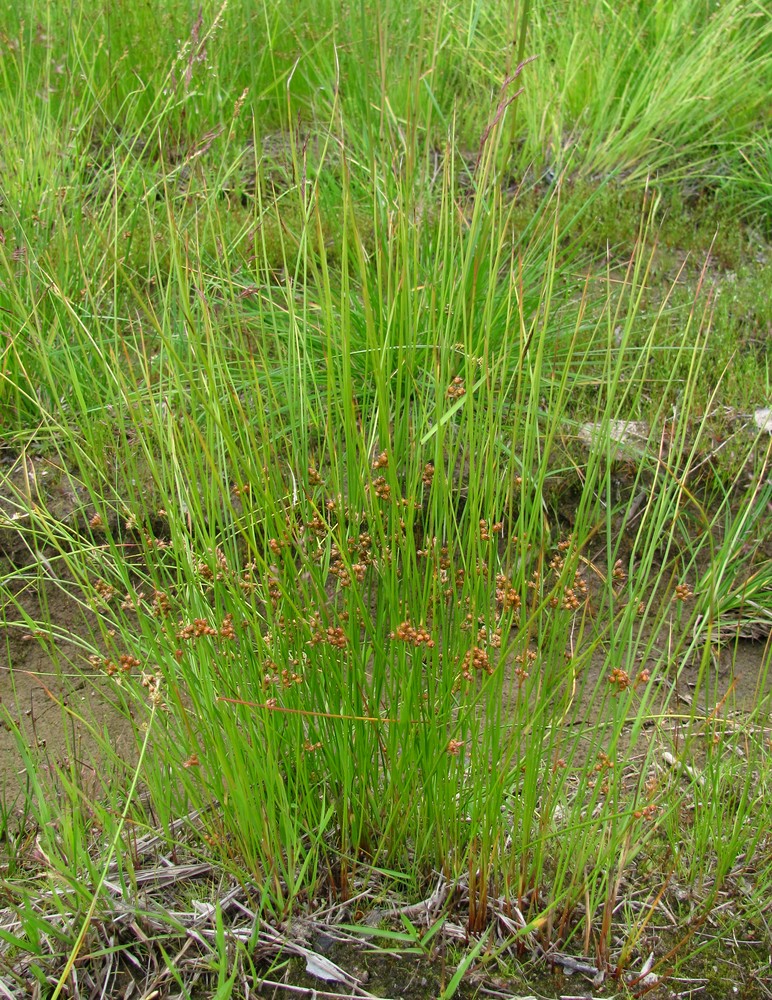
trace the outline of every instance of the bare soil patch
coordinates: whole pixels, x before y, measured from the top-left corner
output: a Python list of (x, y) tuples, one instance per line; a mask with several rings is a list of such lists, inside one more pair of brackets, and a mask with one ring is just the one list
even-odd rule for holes
[[(107, 741), (116, 755), (129, 761), (135, 757), (134, 726), (115, 706), (109, 679), (91, 668), (83, 646), (94, 641), (93, 629), (83, 608), (57, 586), (42, 577), (35, 586), (5, 583), (0, 622), (0, 708), (0, 793), (8, 803), (14, 801), (29, 780), (23, 745), (39, 770), (54, 777), (57, 770), (76, 771), (83, 788), (96, 788), (105, 757), (100, 738)], [(30, 629), (24, 615), (33, 621), (47, 627)]]

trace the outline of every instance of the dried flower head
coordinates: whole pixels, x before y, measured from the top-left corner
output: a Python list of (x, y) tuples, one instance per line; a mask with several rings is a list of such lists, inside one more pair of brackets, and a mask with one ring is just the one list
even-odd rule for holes
[(473, 646), (465, 655), (462, 665), (462, 675), (466, 680), (471, 680), (473, 675), (472, 672), (474, 670), (488, 674), (492, 674), (493, 670), (488, 653), (485, 649), (479, 646)]
[(447, 390), (446, 394), (449, 399), (456, 400), (464, 396), (466, 391), (463, 378), (456, 376)]
[(385, 501), (391, 500), (391, 489), (385, 478), (382, 475), (373, 480), (373, 489), (377, 497)]
[(511, 582), (505, 574), (497, 574), (496, 581), (495, 599), (498, 608), (501, 612), (505, 613), (511, 610), (515, 610), (519, 609), (521, 602), (519, 594)]
[(97, 580), (94, 585), (94, 587), (100, 599), (106, 603), (112, 600), (116, 593), (116, 591), (114, 587), (105, 581), (101, 580)]
[(627, 672), (620, 668), (614, 668), (608, 678), (609, 684), (616, 686), (618, 692), (621, 692), (625, 690), (630, 686), (631, 680)]
[(414, 627), (409, 621), (404, 621), (398, 625), (396, 629), (390, 633), (391, 638), (416, 646), (425, 645), (429, 648), (433, 648), (435, 643), (431, 636), (430, 632), (423, 626)]

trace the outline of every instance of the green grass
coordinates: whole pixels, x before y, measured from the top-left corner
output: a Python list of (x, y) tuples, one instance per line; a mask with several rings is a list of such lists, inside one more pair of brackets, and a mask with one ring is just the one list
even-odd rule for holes
[[(3, 103), (0, 274), (3, 562), (0, 566), (7, 650), (29, 633), (52, 652), (66, 750), (56, 759), (30, 742), (20, 706), (2, 707), (28, 779), (2, 799), (0, 974), (16, 987), (58, 997), (81, 974), (102, 985), (153, 966), (142, 986), (194, 995), (195, 963), (180, 949), (191, 926), (210, 995), (237, 996), (237, 981), (279, 978), (283, 953), (304, 955), (285, 921), (329, 913), (364, 938), (374, 912), (382, 945), (443, 956), (456, 926), (470, 941), (444, 965), (438, 991), (451, 997), (475, 966), (490, 973), (549, 950), (586, 958), (612, 985), (632, 984), (651, 951), (650, 975), (675, 975), (719, 934), (747, 926), (768, 945), (770, 645), (757, 648), (753, 697), (742, 699), (726, 667), (745, 663), (736, 625), (766, 635), (772, 610), (770, 439), (751, 419), (770, 400), (769, 197), (764, 161), (772, 67), (768, 5), (672, 0), (655, 4), (521, 4), (434, 3), (305, 4), (128, 6), (5, 5), (0, 36)], [(83, 684), (124, 720), (136, 749), (119, 753), (105, 721), (77, 707)], [(85, 628), (46, 615), (45, 595), (64, 593), (83, 610)], [(426, 927), (409, 908), (395, 925), (388, 914), (433, 894), (442, 896)], [(152, 867), (174, 871), (173, 889), (144, 889)], [(110, 936), (121, 912), (133, 914), (142, 936)], [(640, 431), (632, 445), (614, 439), (630, 420)]]

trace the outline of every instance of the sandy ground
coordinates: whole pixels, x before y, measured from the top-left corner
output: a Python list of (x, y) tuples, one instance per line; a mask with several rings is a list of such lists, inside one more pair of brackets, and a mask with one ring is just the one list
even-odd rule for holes
[[(106, 755), (100, 740), (107, 740), (114, 751), (129, 761), (135, 757), (133, 726), (111, 703), (108, 679), (92, 670), (80, 640), (90, 644), (94, 640), (87, 615), (75, 600), (50, 583), (22, 589), (11, 580), (0, 604), (0, 787), (6, 802), (11, 804), (27, 783), (27, 771), (22, 746), (28, 749), (31, 759), (44, 769), (73, 768), (86, 788), (98, 781)], [(50, 622), (49, 634), (34, 634), (25, 622), (16, 601), (32, 620)]]

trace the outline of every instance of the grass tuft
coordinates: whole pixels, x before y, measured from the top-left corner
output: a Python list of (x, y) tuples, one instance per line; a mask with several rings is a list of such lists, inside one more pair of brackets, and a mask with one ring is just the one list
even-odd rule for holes
[[(0, 202), (2, 633), (7, 656), (0, 707), (12, 766), (0, 802), (0, 961), (10, 989), (45, 996), (129, 989), (227, 996), (304, 975), (358, 989), (363, 940), (432, 965), (437, 996), (459, 995), (478, 976), (515, 975), (514, 964), (531, 962), (639, 993), (697, 967), (713, 938), (752, 927), (754, 949), (768, 942), (770, 642), (770, 436), (754, 417), (770, 400), (765, 104), (770, 88), (769, 22), (759, 5), (671, 0), (650, 6), (520, 4), (515, 20), (503, 4), (360, 4), (346, 20), (335, 4), (190, 5), (77, 6), (68, 14), (30, 0), (8, 16), (0, 40), (4, 108)], [(326, 957), (327, 934), (346, 957)]]

